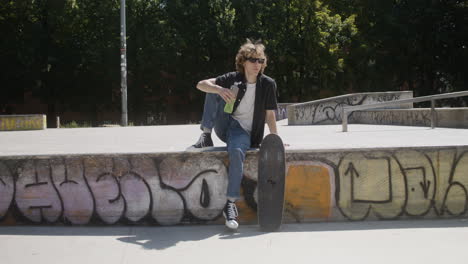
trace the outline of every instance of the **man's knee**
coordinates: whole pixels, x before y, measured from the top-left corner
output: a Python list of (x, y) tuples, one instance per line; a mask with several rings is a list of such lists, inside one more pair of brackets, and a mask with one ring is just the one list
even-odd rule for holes
[(233, 147), (228, 149), (230, 159), (235, 159), (243, 161), (245, 158), (245, 150), (244, 150), (241, 148), (237, 147)]
[(206, 93), (205, 98), (207, 100), (209, 100), (213, 102), (219, 102), (221, 98), (218, 94), (212, 93)]

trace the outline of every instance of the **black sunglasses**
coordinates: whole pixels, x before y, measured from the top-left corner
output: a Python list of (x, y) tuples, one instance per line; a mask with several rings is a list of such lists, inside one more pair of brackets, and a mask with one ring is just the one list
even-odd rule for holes
[(263, 64), (265, 63), (265, 59), (257, 58), (250, 57), (245, 59), (252, 63), (254, 63), (258, 62), (259, 64)]

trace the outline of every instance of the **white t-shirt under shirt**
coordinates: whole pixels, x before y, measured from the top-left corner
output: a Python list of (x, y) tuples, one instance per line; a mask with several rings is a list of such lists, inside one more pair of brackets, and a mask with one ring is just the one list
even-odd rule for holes
[(252, 127), (254, 108), (255, 96), (256, 84), (247, 83), (247, 86), (245, 94), (238, 106), (236, 110), (232, 115), (234, 119), (238, 121), (242, 128), (250, 134)]

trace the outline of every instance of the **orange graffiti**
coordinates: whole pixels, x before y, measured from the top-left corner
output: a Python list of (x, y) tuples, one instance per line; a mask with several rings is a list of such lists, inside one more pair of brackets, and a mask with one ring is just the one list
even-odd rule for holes
[[(239, 221), (243, 224), (255, 224), (257, 220), (257, 212), (247, 205), (247, 204), (243, 198), (242, 198), (236, 203), (239, 214)], [(241, 187), (241, 197), (244, 197), (243, 193), (243, 189)]]
[(285, 208), (285, 212), (284, 217), (288, 220), (299, 222), (308, 219), (322, 220), (330, 217), (331, 211), (331, 188), (329, 171), (326, 167), (314, 165), (291, 165), (288, 170), (286, 179)]

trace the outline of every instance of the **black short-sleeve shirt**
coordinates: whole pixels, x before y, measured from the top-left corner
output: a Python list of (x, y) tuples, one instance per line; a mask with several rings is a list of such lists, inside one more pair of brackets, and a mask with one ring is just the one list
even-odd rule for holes
[[(255, 96), (254, 111), (251, 135), (251, 148), (258, 148), (262, 140), (263, 140), (266, 114), (266, 110), (277, 110), (276, 85), (274, 79), (263, 74), (259, 74), (257, 78)], [(239, 90), (234, 107), (234, 113), (245, 94), (247, 81), (244, 74), (239, 72), (229, 72), (216, 78), (216, 84), (225, 88), (230, 88), (234, 83), (238, 83)]]

